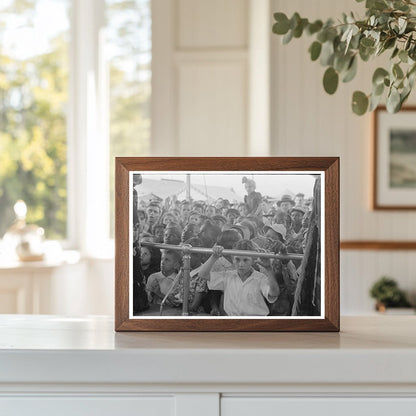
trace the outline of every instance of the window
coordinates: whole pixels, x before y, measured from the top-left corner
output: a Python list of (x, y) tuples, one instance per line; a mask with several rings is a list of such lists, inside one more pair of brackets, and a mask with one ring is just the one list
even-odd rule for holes
[(69, 240), (72, 246), (93, 255), (100, 251), (99, 245), (113, 235), (114, 211), (114, 157), (128, 155), (140, 156), (148, 154), (150, 137), (151, 53), (151, 0), (3, 0), (0, 6), (0, 238), (14, 220), (13, 206), (17, 199), (24, 199), (28, 206), (27, 222), (44, 226), (47, 238)]
[(119, 156), (143, 156), (149, 154), (150, 122), (151, 70), (151, 9), (150, 0), (107, 0), (106, 15), (107, 41), (107, 50), (109, 69), (110, 91), (110, 145), (109, 149), (110, 157), (110, 235), (114, 237), (114, 157)]
[[(0, 7), (0, 211), (0, 236), (2, 236), (14, 220), (13, 206), (18, 199), (24, 199), (29, 208), (27, 220), (44, 227), (48, 238), (57, 238), (62, 239), (66, 237), (67, 207), (66, 173), (67, 167), (66, 105), (68, 98), (68, 77), (69, 15), (70, 5), (68, 0), (37, 0), (31, 1), (5, 0)], [(50, 18), (52, 12), (55, 19)]]

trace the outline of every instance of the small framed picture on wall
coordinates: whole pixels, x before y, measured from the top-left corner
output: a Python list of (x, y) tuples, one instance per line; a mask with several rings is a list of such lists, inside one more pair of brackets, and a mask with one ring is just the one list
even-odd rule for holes
[(380, 107), (374, 111), (374, 129), (373, 152), (374, 157), (373, 188), (373, 209), (378, 210), (416, 210), (416, 107), (405, 107), (398, 113), (392, 114), (388, 113), (385, 107)]

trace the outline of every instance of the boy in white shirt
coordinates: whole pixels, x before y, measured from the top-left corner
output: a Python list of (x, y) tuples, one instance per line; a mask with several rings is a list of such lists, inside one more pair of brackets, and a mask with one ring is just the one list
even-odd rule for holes
[[(248, 256), (240, 255), (238, 256), (233, 256), (233, 263), (236, 269), (225, 272), (222, 278), (217, 280), (211, 289), (224, 291), (224, 309), (228, 316), (265, 316), (269, 314), (269, 309), (266, 301), (272, 303), (276, 301), (279, 295), (279, 289), (271, 268), (270, 264), (265, 268), (271, 275), (266, 275), (253, 269), (254, 258)], [(223, 247), (219, 246), (214, 246), (212, 255), (204, 264), (201, 268), (199, 274), (200, 278), (210, 280), (210, 273), (213, 266), (222, 253)], [(236, 250), (257, 251), (251, 241), (247, 240), (241, 240), (232, 248)]]

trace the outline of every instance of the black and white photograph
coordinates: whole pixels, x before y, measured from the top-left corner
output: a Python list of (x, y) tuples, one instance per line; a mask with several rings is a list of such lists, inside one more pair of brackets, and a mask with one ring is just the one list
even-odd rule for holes
[(209, 172), (194, 171), (188, 172), (139, 172), (130, 172), (130, 251), (129, 298), (130, 318), (186, 317), (193, 318), (261, 317), (278, 319), (324, 317), (324, 278), (322, 257), (324, 241), (324, 188), (324, 172), (287, 172), (237, 172), (233, 171)]

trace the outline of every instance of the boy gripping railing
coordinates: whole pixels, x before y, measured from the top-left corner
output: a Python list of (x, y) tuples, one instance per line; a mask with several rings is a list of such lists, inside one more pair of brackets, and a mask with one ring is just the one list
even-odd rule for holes
[[(141, 245), (155, 248), (168, 250), (181, 251), (183, 255), (183, 267), (184, 289), (182, 309), (182, 316), (189, 316), (188, 304), (190, 280), (190, 254), (192, 253), (213, 254), (214, 252), (212, 248), (193, 247), (187, 244), (179, 245), (173, 245), (148, 242), (142, 242)], [(222, 256), (242, 256), (260, 258), (276, 259), (285, 261), (294, 260), (302, 260), (304, 255), (296, 254), (279, 254), (241, 250), (230, 250), (226, 249), (222, 251)], [(160, 306), (160, 315), (162, 315), (164, 305), (168, 297), (172, 291), (179, 277), (180, 273), (177, 276), (174, 280), (171, 287), (165, 296)]]

